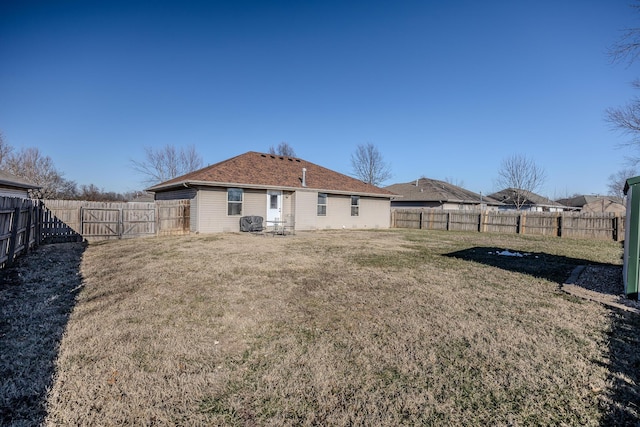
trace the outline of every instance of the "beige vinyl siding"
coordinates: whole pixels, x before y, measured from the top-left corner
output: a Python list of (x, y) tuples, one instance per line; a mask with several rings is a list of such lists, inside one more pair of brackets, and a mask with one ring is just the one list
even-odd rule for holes
[(295, 223), (296, 230), (313, 230), (317, 229), (317, 191), (312, 191), (298, 190), (293, 197), (293, 204), (296, 217), (296, 225)]
[(198, 197), (198, 211), (196, 215), (198, 219), (197, 231), (203, 233), (228, 232), (240, 232), (240, 218), (243, 216), (254, 215), (266, 217), (266, 190), (253, 190), (243, 189), (242, 215), (229, 216), (227, 213), (227, 188), (217, 188), (200, 189)]
[[(244, 196), (243, 209), (242, 216), (260, 216), (264, 219), (266, 218), (267, 200), (267, 195), (266, 190), (262, 190), (244, 189)], [(238, 222), (238, 230), (239, 232), (239, 220)]]
[(358, 228), (389, 228), (391, 216), (390, 211), (390, 200), (387, 198), (380, 198), (360, 197), (359, 217), (350, 217), (354, 220), (353, 224)]
[(349, 229), (378, 228), (389, 228), (390, 224), (390, 199), (374, 198), (361, 196), (359, 203), (359, 216), (351, 216), (351, 195), (341, 195), (329, 194), (327, 204), (327, 215), (323, 217), (317, 217), (317, 228), (336, 229), (346, 228)]
[(327, 203), (327, 216), (317, 216), (317, 192), (305, 191), (297, 191), (295, 196), (296, 230), (334, 229), (349, 228), (390, 228), (390, 200), (386, 198), (375, 198), (360, 196), (359, 216), (351, 216), (351, 195), (343, 195), (328, 194)]
[(197, 214), (198, 222), (197, 231), (201, 233), (209, 233), (226, 231), (223, 228), (228, 227), (230, 232), (230, 226), (226, 224), (227, 214), (227, 193), (226, 188), (212, 188), (208, 189), (200, 189), (198, 196), (198, 210)]

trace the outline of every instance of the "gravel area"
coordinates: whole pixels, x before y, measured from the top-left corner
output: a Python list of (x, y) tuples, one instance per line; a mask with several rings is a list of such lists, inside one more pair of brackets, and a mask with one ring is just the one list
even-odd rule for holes
[(628, 311), (632, 311), (640, 313), (640, 301), (627, 299), (624, 293), (624, 288), (622, 270), (623, 266), (601, 265), (593, 265), (584, 267), (563, 286), (563, 290), (574, 295), (599, 302), (607, 305), (625, 309), (626, 306)]

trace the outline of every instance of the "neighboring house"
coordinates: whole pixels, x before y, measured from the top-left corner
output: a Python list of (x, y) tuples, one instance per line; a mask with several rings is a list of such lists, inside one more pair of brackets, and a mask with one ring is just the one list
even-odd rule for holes
[(240, 230), (240, 218), (246, 216), (262, 216), (267, 223), (271, 221), (286, 221), (290, 227), (294, 223), (297, 230), (356, 228), (390, 228), (390, 204), (391, 192), (298, 158), (253, 152), (243, 154), (151, 187), (147, 191), (155, 193), (155, 200), (191, 199), (190, 226), (192, 232), (236, 232)]
[(626, 214), (626, 207), (623, 199), (617, 197), (611, 196), (582, 195), (569, 198), (556, 201), (580, 212), (599, 213), (612, 212), (622, 215)]
[(0, 170), (0, 197), (6, 197), (29, 198), (29, 190), (35, 190), (41, 188), (41, 187), (31, 183), (8, 172)]
[[(570, 209), (566, 206), (554, 201), (529, 191), (523, 190), (517, 190), (513, 188), (508, 188), (489, 195), (490, 198), (497, 200), (503, 203), (499, 210), (516, 210), (519, 204), (521, 211), (548, 212), (559, 212)], [(517, 200), (519, 196), (521, 200)]]
[(502, 203), (446, 182), (427, 178), (421, 178), (411, 182), (395, 184), (385, 187), (385, 189), (399, 195), (391, 199), (391, 208), (435, 208), (446, 209), (477, 210), (481, 209), (496, 210)]

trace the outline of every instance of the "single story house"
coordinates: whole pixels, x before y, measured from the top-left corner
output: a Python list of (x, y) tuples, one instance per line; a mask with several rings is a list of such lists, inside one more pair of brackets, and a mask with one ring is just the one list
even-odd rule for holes
[(31, 183), (8, 172), (0, 170), (0, 197), (30, 198), (29, 191), (39, 189), (41, 187)]
[(394, 184), (384, 188), (396, 194), (391, 200), (391, 208), (432, 208), (466, 210), (478, 210), (482, 209), (495, 210), (503, 203), (444, 181), (426, 178), (424, 177), (411, 182)]
[(146, 191), (153, 192), (156, 200), (190, 199), (190, 226), (192, 232), (210, 233), (215, 232), (240, 232), (240, 218), (248, 216), (261, 216), (267, 224), (284, 221), (297, 230), (335, 229), (350, 228), (390, 228), (390, 206), (391, 192), (366, 183), (299, 158), (254, 152), (249, 152), (150, 187)]
[(599, 213), (612, 212), (621, 215), (625, 215), (626, 209), (623, 199), (612, 196), (580, 195), (569, 198), (557, 200), (557, 202), (565, 205), (577, 211), (591, 213)]
[(489, 195), (490, 198), (500, 201), (503, 203), (499, 210), (514, 210), (538, 212), (561, 212), (570, 209), (564, 205), (547, 198), (526, 190), (521, 190), (512, 188), (508, 188)]

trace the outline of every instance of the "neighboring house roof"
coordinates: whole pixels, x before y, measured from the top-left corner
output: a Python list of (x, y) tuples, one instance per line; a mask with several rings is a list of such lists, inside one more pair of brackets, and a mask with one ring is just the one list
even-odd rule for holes
[(605, 212), (623, 213), (626, 211), (626, 207), (622, 198), (613, 196), (580, 195), (570, 198), (557, 200), (559, 202), (583, 212), (592, 212), (596, 213)]
[(403, 197), (394, 200), (400, 201), (415, 202), (419, 201), (426, 202), (446, 202), (476, 204), (482, 203), (497, 204), (501, 203), (476, 193), (446, 182), (438, 180), (426, 178), (421, 178), (413, 182), (393, 184), (384, 188)]
[(557, 202), (570, 207), (580, 208), (584, 206), (595, 202), (599, 202), (624, 204), (623, 200), (621, 198), (613, 196), (582, 195), (579, 195), (574, 197), (557, 200)]
[(170, 190), (187, 185), (204, 186), (234, 186), (250, 188), (297, 189), (305, 188), (328, 192), (335, 192), (349, 194), (355, 193), (371, 195), (381, 197), (392, 197), (392, 193), (388, 191), (366, 183), (299, 158), (254, 152), (248, 152), (240, 155), (150, 187), (145, 191), (156, 192)]
[(489, 195), (493, 199), (501, 201), (506, 204), (511, 205), (516, 205), (515, 195), (518, 191), (526, 199), (522, 205), (525, 206), (534, 206), (549, 207), (566, 208), (566, 206), (547, 198), (526, 190), (517, 190), (513, 188), (508, 188)]
[(37, 185), (36, 185), (14, 175), (6, 171), (0, 170), (0, 186), (5, 187), (9, 187), (27, 190), (32, 189), (37, 189), (42, 187)]

